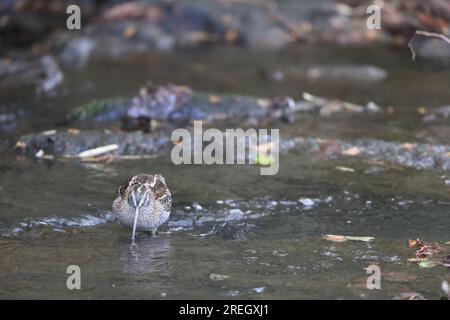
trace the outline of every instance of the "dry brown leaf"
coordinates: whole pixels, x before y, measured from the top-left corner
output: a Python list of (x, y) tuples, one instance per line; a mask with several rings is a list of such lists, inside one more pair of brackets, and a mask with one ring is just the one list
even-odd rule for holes
[(416, 147), (416, 144), (412, 143), (404, 143), (400, 145), (400, 148), (408, 150), (411, 150)]
[(408, 242), (408, 247), (410, 248), (416, 245), (417, 244), (417, 240), (413, 239), (409, 239)]
[(417, 112), (422, 115), (428, 114), (427, 113), (428, 111), (426, 107), (419, 107), (418, 109), (417, 107)]
[(343, 242), (347, 241), (347, 238), (345, 236), (339, 235), (325, 235), (322, 237), (326, 240), (334, 242)]
[(385, 162), (380, 160), (368, 160), (367, 163), (374, 165), (381, 165), (379, 166), (385, 165)]
[(258, 106), (265, 108), (269, 107), (271, 103), (271, 101), (272, 100), (268, 99), (261, 98), (257, 100), (257, 101)]
[(66, 130), (68, 131), (67, 132), (70, 134), (74, 135), (78, 135), (80, 132), (80, 130), (75, 128), (70, 128)]
[(232, 22), (233, 18), (231, 14), (226, 13), (222, 15), (221, 19), (224, 24), (230, 24)]
[(124, 37), (129, 38), (130, 38), (135, 35), (137, 31), (135, 27), (133, 26), (127, 26), (124, 31), (123, 33)]
[(21, 140), (17, 141), (14, 147), (15, 148), (19, 148), (23, 149), (27, 147), (27, 146), (26, 142), (20, 141)]
[(230, 29), (225, 32), (225, 34), (224, 38), (227, 43), (234, 43), (236, 41), (237, 37), (237, 32), (234, 30)]
[(220, 98), (216, 95), (209, 95), (208, 99), (211, 104), (215, 104), (219, 102), (220, 100)]

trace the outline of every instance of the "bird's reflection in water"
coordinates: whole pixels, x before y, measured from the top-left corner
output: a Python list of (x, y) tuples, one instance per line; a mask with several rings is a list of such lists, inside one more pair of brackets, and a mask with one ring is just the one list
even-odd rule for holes
[(135, 275), (157, 272), (163, 272), (167, 273), (169, 270), (170, 262), (169, 258), (172, 250), (169, 238), (165, 235), (148, 236), (140, 235), (133, 244), (128, 237), (119, 239), (120, 253), (121, 251), (120, 259), (123, 264), (124, 272)]

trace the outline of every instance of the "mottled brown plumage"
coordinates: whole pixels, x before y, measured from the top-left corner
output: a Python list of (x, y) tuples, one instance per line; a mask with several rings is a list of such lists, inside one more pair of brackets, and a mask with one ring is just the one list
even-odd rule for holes
[(121, 184), (117, 190), (115, 199), (113, 203), (113, 212), (121, 224), (128, 227), (133, 228), (132, 240), (134, 240), (136, 230), (141, 231), (146, 231), (155, 232), (159, 226), (165, 222), (169, 218), (171, 207), (171, 195), (169, 190), (166, 185), (164, 177), (159, 174), (152, 175), (142, 174), (131, 177)]

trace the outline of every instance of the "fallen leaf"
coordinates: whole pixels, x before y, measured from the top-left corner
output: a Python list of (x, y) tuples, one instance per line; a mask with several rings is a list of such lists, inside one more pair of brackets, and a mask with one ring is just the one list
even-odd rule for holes
[(217, 95), (209, 95), (208, 99), (211, 104), (215, 104), (219, 102), (220, 99), (219, 98)]
[(422, 115), (428, 114), (427, 113), (427, 108), (425, 107), (419, 107), (418, 109), (417, 107), (417, 112)]
[(326, 240), (336, 242), (344, 242), (348, 240), (345, 236), (339, 235), (325, 235), (322, 237)]
[(381, 165), (379, 166), (385, 165), (384, 161), (378, 160), (368, 160), (367, 163), (374, 165)]
[(273, 161), (273, 157), (271, 156), (267, 156), (260, 154), (259, 153), (256, 157), (256, 164), (260, 166), (269, 166), (271, 165)]
[(233, 19), (232, 15), (226, 13), (222, 15), (221, 19), (224, 24), (229, 24), (231, 23)]
[(357, 147), (352, 147), (350, 148), (349, 148), (343, 151), (342, 152), (343, 155), (352, 156), (356, 156), (360, 154), (361, 152), (361, 150)]
[(411, 239), (409, 239), (408, 242), (408, 247), (410, 248), (416, 245), (417, 244), (417, 240)]
[(400, 148), (408, 150), (412, 150), (415, 146), (416, 148), (416, 144), (412, 143), (404, 143), (400, 145)]
[(231, 30), (231, 29), (225, 32), (224, 38), (227, 43), (234, 43), (237, 38), (237, 32), (235, 30)]
[(133, 26), (130, 26), (126, 27), (123, 33), (123, 34), (126, 38), (130, 38), (135, 35), (137, 31), (135, 27)]
[(265, 99), (261, 98), (257, 100), (257, 103), (259, 107), (261, 107), (266, 108), (270, 106), (271, 102), (271, 100), (269, 99)]
[(424, 268), (431, 268), (439, 264), (439, 262), (432, 260), (425, 260), (418, 263), (419, 267)]
[(26, 142), (20, 141), (21, 140), (17, 141), (14, 147), (14, 148), (18, 148), (25, 149), (27, 146)]
[(212, 273), (212, 274), (209, 275), (209, 277), (211, 280), (215, 280), (220, 281), (230, 278), (230, 276), (226, 275), (224, 275)]
[(70, 128), (66, 130), (68, 131), (67, 132), (70, 134), (74, 135), (78, 135), (80, 132), (80, 130), (75, 128)]

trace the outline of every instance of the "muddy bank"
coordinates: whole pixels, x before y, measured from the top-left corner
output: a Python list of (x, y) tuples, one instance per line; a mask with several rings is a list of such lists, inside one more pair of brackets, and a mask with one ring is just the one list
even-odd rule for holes
[[(68, 66), (81, 66), (92, 56), (103, 56), (116, 57), (127, 53), (154, 50), (166, 51), (181, 48), (201, 47), (205, 45), (228, 45), (274, 49), (283, 48), (295, 43), (304, 43), (365, 46), (377, 44), (406, 45), (417, 29), (439, 32), (449, 35), (450, 31), (450, 7), (446, 2), (435, 1), (425, 6), (418, 1), (389, 0), (381, 4), (381, 28), (372, 30), (367, 27), (367, 7), (371, 4), (364, 1), (356, 2), (351, 6), (342, 1), (284, 1), (239, 2), (207, 1), (198, 0), (188, 2), (174, 1), (170, 3), (157, 1), (125, 3), (109, 7), (96, 19), (85, 27), (80, 33), (60, 32), (50, 37), (47, 43), (49, 47), (60, 59), (62, 63)], [(415, 48), (419, 57), (443, 59), (448, 59), (450, 51), (445, 42), (434, 39), (421, 37), (415, 41)]]
[[(127, 54), (152, 51), (168, 51), (183, 48), (202, 48), (213, 45), (228, 45), (255, 48), (276, 49), (285, 48), (294, 43), (370, 46), (382, 44), (406, 46), (416, 30), (421, 29), (450, 35), (450, 5), (444, 1), (436, 0), (426, 4), (420, 1), (386, 0), (381, 2), (381, 28), (372, 30), (367, 27), (367, 8), (371, 3), (364, 1), (328, 0), (320, 1), (223, 1), (219, 0), (173, 1), (156, 1), (111, 2), (84, 1), (81, 5), (83, 21), (81, 30), (70, 31), (65, 28), (67, 2), (50, 1), (47, 5), (33, 6), (31, 1), (24, 1), (22, 6), (6, 6), (4, 23), (0, 25), (0, 34), (12, 48), (16, 45), (14, 40), (29, 46), (34, 45), (37, 52), (54, 54), (65, 67), (79, 67), (84, 65), (93, 57), (105, 57), (116, 58)], [(449, 59), (450, 49), (444, 41), (419, 36), (415, 43), (415, 48), (419, 57), (443, 59)]]

